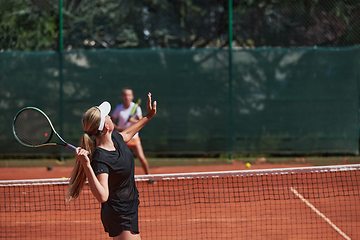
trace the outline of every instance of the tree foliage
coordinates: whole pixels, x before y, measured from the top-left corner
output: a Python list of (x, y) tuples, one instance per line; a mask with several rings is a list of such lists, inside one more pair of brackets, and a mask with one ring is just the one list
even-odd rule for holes
[[(213, 0), (209, 1), (195, 0), (100, 0), (96, 1), (88, 0), (63, 0), (63, 39), (65, 50), (76, 49), (101, 49), (105, 48), (120, 49), (168, 48), (183, 49), (212, 47), (217, 48), (227, 47), (229, 43), (228, 37), (229, 9), (227, 0)], [(360, 2), (355, 0), (233, 0), (233, 45), (239, 47), (289, 47), (324, 46), (340, 47), (360, 44)], [(11, 50), (57, 50), (59, 45), (59, 0), (7, 0), (0, 2), (0, 49)]]
[(0, 1), (0, 49), (11, 50), (50, 50), (57, 46), (58, 30), (58, 20), (56, 14), (56, 9), (50, 8), (50, 1), (26, 0), (9, 0), (7, 1)]

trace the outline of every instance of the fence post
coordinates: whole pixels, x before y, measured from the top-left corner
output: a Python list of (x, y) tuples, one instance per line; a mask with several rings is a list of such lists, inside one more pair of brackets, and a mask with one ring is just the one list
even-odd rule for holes
[(229, 74), (229, 129), (228, 127), (229, 133), (228, 135), (229, 139), (229, 159), (233, 159), (233, 113), (232, 88), (232, 50), (233, 30), (233, 26), (232, 20), (233, 17), (232, 0), (228, 0), (228, 15), (229, 20), (228, 29), (229, 38), (228, 36), (229, 46), (228, 50), (229, 52), (229, 60), (228, 58), (229, 64), (229, 70), (228, 68)]
[[(59, 119), (60, 125), (59, 127), (60, 131), (59, 131), (61, 136), (63, 136), (63, 0), (59, 0)], [(59, 147), (60, 151), (60, 160), (64, 160), (63, 155), (63, 149)]]

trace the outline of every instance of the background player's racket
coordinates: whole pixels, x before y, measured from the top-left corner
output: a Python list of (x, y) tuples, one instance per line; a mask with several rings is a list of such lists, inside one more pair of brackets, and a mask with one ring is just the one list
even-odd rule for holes
[(75, 153), (76, 147), (64, 141), (56, 131), (47, 115), (42, 111), (35, 107), (26, 107), (19, 111), (14, 118), (13, 123), (13, 133), (16, 139), (23, 145), (29, 147), (55, 146), (63, 146)]
[(141, 99), (139, 98), (136, 102), (133, 108), (127, 121), (126, 121), (127, 123), (130, 119), (135, 113), (137, 108), (141, 103)]

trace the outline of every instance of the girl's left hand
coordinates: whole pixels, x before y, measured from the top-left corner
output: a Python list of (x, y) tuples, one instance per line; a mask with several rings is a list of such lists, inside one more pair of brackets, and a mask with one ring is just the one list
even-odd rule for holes
[(156, 113), (156, 109), (157, 103), (155, 100), (152, 105), (151, 100), (151, 94), (149, 91), (147, 101), (146, 107), (147, 105), (147, 117), (152, 118)]

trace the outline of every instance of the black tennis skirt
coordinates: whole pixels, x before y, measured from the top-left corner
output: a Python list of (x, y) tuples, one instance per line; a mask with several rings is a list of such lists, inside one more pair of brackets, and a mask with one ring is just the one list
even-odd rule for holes
[(131, 231), (137, 233), (139, 233), (138, 222), (138, 211), (134, 212), (136, 213), (126, 214), (115, 214), (117, 215), (109, 214), (105, 214), (101, 211), (101, 218), (104, 228), (105, 232), (109, 232), (109, 237), (115, 237), (119, 235), (125, 230)]

